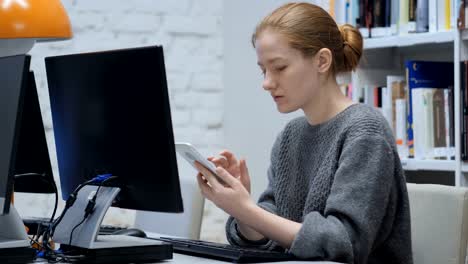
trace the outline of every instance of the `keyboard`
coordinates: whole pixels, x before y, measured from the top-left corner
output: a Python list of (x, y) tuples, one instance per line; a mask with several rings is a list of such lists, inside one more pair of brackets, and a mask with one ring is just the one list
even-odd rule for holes
[[(24, 225), (28, 227), (28, 235), (33, 235), (37, 233), (37, 229), (41, 226), (42, 227), (46, 227), (48, 226), (50, 222), (50, 218), (29, 217), (31, 218), (22, 218)], [(99, 231), (99, 235), (110, 235), (114, 233), (116, 231), (127, 229), (128, 228), (109, 225), (101, 225)]]
[(99, 235), (112, 235), (114, 232), (126, 229), (128, 228), (115, 226), (109, 225), (101, 225), (99, 231)]
[(28, 218), (23, 218), (23, 223), (28, 229), (28, 235), (33, 235), (37, 234), (38, 228), (45, 228), (49, 226), (50, 222), (50, 218), (30, 217)]
[(278, 261), (297, 260), (292, 254), (251, 248), (245, 248), (232, 245), (190, 239), (178, 238), (161, 237), (154, 239), (170, 243), (173, 245), (174, 252), (184, 254), (227, 261), (237, 263), (252, 263), (271, 262)]

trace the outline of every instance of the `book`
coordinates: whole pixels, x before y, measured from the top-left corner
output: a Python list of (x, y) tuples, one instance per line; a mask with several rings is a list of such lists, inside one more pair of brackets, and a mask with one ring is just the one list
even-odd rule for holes
[(409, 12), (409, 0), (400, 0), (399, 7), (400, 7), (399, 14), (399, 23), (398, 28), (399, 26), (399, 34), (402, 35), (408, 34)]
[(406, 141), (406, 100), (404, 99), (396, 99), (395, 102), (395, 136), (398, 154), (399, 154), (400, 158), (408, 158), (408, 149)]
[(417, 0), (416, 11), (416, 32), (420, 33), (423, 32), (428, 32), (429, 30), (429, 10), (428, 3), (429, 5), (429, 0)]
[(390, 8), (391, 10), (390, 16), (391, 26), (391, 34), (393, 35), (397, 35), (398, 33), (399, 14), (399, 5), (400, 1), (398, 0), (391, 0)]
[(387, 95), (383, 103), (383, 108), (388, 110), (391, 113), (388, 120), (395, 133), (395, 120), (396, 116), (395, 101), (397, 99), (405, 99), (404, 83), (405, 85), (405, 76), (395, 75), (389, 75), (386, 77)]
[(437, 14), (438, 16), (437, 7), (437, 0), (429, 0), (428, 5), (428, 15), (429, 21), (428, 19), (429, 25), (428, 24), (429, 30), (429, 32), (434, 33), (432, 32), (437, 32), (438, 28), (438, 21)]
[(436, 89), (433, 93), (432, 103), (433, 119), (433, 145), (434, 149), (432, 154), (434, 158), (439, 159), (446, 159), (448, 150), (447, 143), (446, 131), (446, 127), (445, 100), (445, 92), (449, 89)]
[(461, 65), (460, 73), (461, 77), (461, 88), (460, 92), (461, 98), (462, 116), (460, 119), (461, 125), (460, 123), (461, 135), (461, 160), (468, 160), (468, 122), (468, 61), (464, 61)]
[(408, 13), (408, 32), (416, 32), (416, 8), (417, 0), (409, 0)]
[(449, 87), (449, 89), (445, 89), (444, 92), (444, 103), (445, 125), (446, 147), (447, 148), (446, 159), (450, 160), (455, 158), (455, 154), (454, 131), (454, 118), (453, 114), (454, 110), (453, 101), (453, 87)]
[[(407, 120), (407, 142), (409, 150), (409, 157), (415, 157), (415, 143), (416, 139), (413, 133), (414, 127), (413, 121), (421, 122), (420, 117), (429, 109), (423, 109), (419, 108), (420, 105), (425, 103), (421, 98), (428, 100), (428, 95), (421, 92), (416, 92), (418, 97), (416, 103), (413, 103), (413, 90), (421, 88), (430, 89), (434, 88), (437, 89), (443, 88), (447, 89), (454, 85), (454, 66), (452, 62), (417, 61), (405, 61), (406, 76), (408, 88), (407, 97), (408, 95), (407, 106), (408, 113)], [(418, 106), (417, 115), (413, 112), (413, 107), (414, 105)], [(425, 157), (420, 148), (417, 156)], [(425, 135), (421, 140), (425, 141)], [(426, 101), (427, 104), (431, 102)], [(419, 118), (414, 119), (416, 116)]]

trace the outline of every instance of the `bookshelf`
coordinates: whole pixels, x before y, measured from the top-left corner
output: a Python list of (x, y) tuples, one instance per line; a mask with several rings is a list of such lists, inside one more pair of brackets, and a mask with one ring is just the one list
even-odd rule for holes
[[(376, 38), (364, 39), (364, 54), (363, 61), (357, 70), (350, 75), (350, 83), (355, 87), (362, 86), (367, 83), (371, 83), (378, 86), (387, 87), (386, 76), (391, 75), (405, 75), (404, 61), (409, 60), (444, 61), (460, 62), (468, 59), (468, 30), (463, 30), (451, 29), (453, 30), (430, 33), (417, 33)], [(461, 113), (462, 107), (460, 101), (461, 98), (460, 63), (454, 63), (453, 106), (455, 156), (455, 160), (424, 159), (401, 158), (402, 165), (405, 171), (428, 172), (445, 172), (449, 173), (455, 177), (454, 181), (456, 186), (468, 186), (468, 162), (464, 162), (461, 158)]]
[[(451, 30), (446, 32), (424, 33), (411, 34), (400, 36), (394, 36), (378, 38), (373, 38), (367, 39), (364, 43), (364, 50), (377, 49), (388, 48), (405, 47), (409, 47), (417, 45), (424, 45), (442, 43), (450, 43), (454, 41), (454, 34)], [(468, 32), (466, 37), (468, 40)]]
[[(404, 170), (409, 171), (445, 171), (454, 172), (456, 169), (456, 162), (454, 161), (440, 160), (425, 160), (405, 159), (401, 159), (402, 166)], [(468, 165), (466, 168), (468, 172)]]
[(419, 179), (425, 178), (431, 183), (441, 177), (450, 178), (450, 184), (468, 187), (468, 161), (464, 161), (468, 156), (468, 62), (468, 30), (463, 29), (468, 27), (468, 1), (454, 0), (377, 0), (373, 1), (355, 0), (340, 0), (330, 1), (322, 0), (322, 4), (326, 6), (338, 24), (350, 24), (357, 27), (364, 37), (364, 53), (359, 66), (356, 71), (348, 75), (338, 76), (338, 82), (343, 92), (354, 101), (359, 101), (379, 108), (394, 130), (403, 169)]

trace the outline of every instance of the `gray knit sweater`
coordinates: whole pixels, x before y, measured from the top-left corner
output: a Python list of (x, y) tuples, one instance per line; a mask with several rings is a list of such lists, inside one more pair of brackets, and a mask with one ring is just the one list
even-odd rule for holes
[[(327, 122), (317, 125), (310, 125), (305, 117), (297, 118), (288, 123), (277, 139), (271, 153), (271, 163), (268, 173), (269, 183), (267, 188), (259, 198), (258, 206), (283, 217), (303, 224), (288, 251), (300, 258), (322, 259), (348, 263), (411, 264), (412, 258), (409, 204), (405, 179), (390, 127), (378, 110), (363, 104), (355, 104), (346, 109)], [(231, 244), (275, 250), (282, 250), (276, 242), (266, 239), (262, 241), (248, 241), (238, 232), (236, 220), (230, 217), (226, 225), (227, 238)]]

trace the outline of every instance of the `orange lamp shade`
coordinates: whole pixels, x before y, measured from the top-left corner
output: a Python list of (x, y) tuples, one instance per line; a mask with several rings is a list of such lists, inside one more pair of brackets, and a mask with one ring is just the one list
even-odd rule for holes
[(67, 14), (60, 0), (0, 0), (0, 39), (7, 39), (30, 38), (38, 40), (36, 41), (47, 40), (68, 39), (72, 37), (71, 23)]

